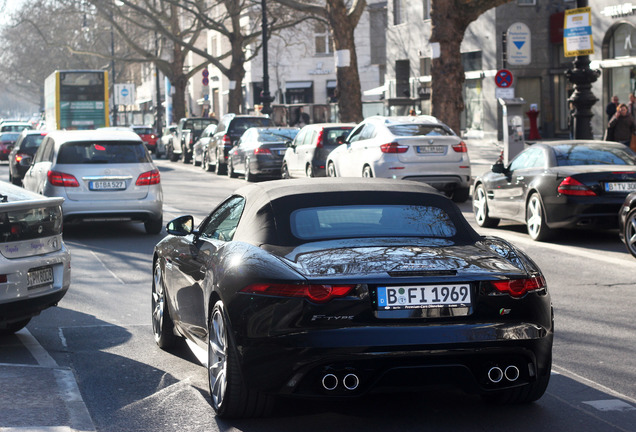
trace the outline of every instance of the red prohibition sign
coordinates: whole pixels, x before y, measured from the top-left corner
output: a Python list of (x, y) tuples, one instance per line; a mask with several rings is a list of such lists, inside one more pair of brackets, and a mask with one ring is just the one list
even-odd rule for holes
[(513, 80), (513, 76), (510, 71), (505, 69), (500, 69), (502, 70), (498, 70), (495, 76), (495, 82), (498, 87), (503, 88), (508, 88), (512, 87)]

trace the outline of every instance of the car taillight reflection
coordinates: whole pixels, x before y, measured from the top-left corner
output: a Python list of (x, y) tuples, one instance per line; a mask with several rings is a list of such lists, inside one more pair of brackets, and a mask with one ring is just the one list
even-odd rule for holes
[(383, 153), (404, 153), (410, 148), (406, 145), (401, 145), (396, 142), (392, 142), (392, 143), (383, 144), (379, 147)]
[(562, 181), (558, 187), (558, 192), (564, 195), (579, 196), (596, 196), (597, 194), (587, 186), (575, 179), (571, 177), (567, 177)]
[(272, 154), (270, 150), (267, 148), (263, 148), (259, 147), (254, 150), (254, 154), (267, 154), (271, 155)]
[(136, 186), (146, 186), (158, 184), (160, 183), (160, 174), (158, 170), (159, 169), (156, 169), (143, 173), (139, 176), (136, 182)]
[(317, 303), (325, 303), (335, 298), (348, 296), (354, 289), (356, 285), (344, 285), (294, 284), (268, 283), (255, 283), (243, 288), (241, 292), (249, 294), (258, 294), (267, 296), (284, 297), (299, 297), (306, 298), (311, 301)]
[(223, 145), (227, 147), (231, 147), (232, 145), (231, 137), (227, 134), (223, 136), (222, 141)]
[(323, 141), (322, 143), (324, 133), (324, 129), (321, 129), (319, 132), (317, 139), (316, 146), (316, 148), (322, 148), (323, 146)]
[(79, 187), (79, 183), (73, 175), (65, 173), (54, 171), (47, 171), (47, 178), (49, 183), (54, 186), (67, 187)]

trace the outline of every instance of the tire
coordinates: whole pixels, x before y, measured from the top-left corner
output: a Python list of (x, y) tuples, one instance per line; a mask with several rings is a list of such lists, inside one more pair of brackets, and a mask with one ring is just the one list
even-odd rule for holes
[(210, 165), (207, 152), (206, 152), (203, 154), (201, 166), (204, 171), (208, 172), (212, 171), (213, 167), (214, 166)]
[(281, 178), (285, 179), (289, 179), (291, 178), (289, 172), (286, 162), (282, 165), (281, 172)]
[(152, 328), (155, 341), (160, 348), (165, 350), (174, 346), (178, 338), (174, 333), (174, 324), (170, 316), (169, 309), (165, 292), (165, 286), (163, 278), (163, 272), (159, 258), (155, 263), (153, 272), (152, 293)]
[(208, 325), (208, 379), (211, 402), (216, 413), (219, 418), (237, 418), (260, 417), (267, 415), (272, 411), (274, 403), (273, 397), (247, 388), (242, 379), (239, 368), (237, 351), (234, 344), (224, 306), (222, 301), (217, 301), (213, 308)]
[(526, 224), (528, 233), (533, 240), (538, 241), (544, 241), (552, 237), (553, 232), (547, 225), (545, 221), (545, 211), (538, 193), (533, 193), (528, 200), (526, 208)]
[(167, 159), (168, 159), (172, 162), (177, 162), (179, 159), (179, 155), (174, 153), (174, 149), (172, 145), (173, 144), (169, 144), (167, 151)]
[(623, 233), (625, 244), (628, 250), (632, 256), (636, 257), (636, 209), (632, 209), (629, 213), (626, 219), (625, 224), (623, 228)]
[(246, 159), (245, 168), (245, 180), (248, 182), (254, 182), (258, 180), (257, 176), (255, 174), (251, 173), (250, 165), (250, 161)]
[(227, 169), (227, 173), (228, 177), (232, 178), (236, 178), (238, 177), (236, 173), (234, 172), (232, 159), (230, 158), (228, 162)]
[(22, 185), (22, 182), (20, 178), (17, 178), (11, 175), (11, 173), (10, 172), (9, 177), (10, 181), (13, 185), (20, 186)]
[(225, 174), (227, 167), (222, 165), (221, 162), (222, 156), (221, 158), (217, 151), (216, 157), (215, 172), (217, 175), (221, 175)]
[(30, 322), (31, 318), (27, 318), (20, 321), (7, 324), (5, 328), (0, 328), (0, 336), (10, 335), (15, 333), (23, 328)]
[(337, 177), (337, 175), (334, 163), (333, 162), (329, 162), (327, 168), (327, 176), (330, 177)]
[(305, 171), (306, 177), (310, 177), (308, 178), (314, 177), (313, 169), (311, 164), (307, 164)]
[(547, 389), (550, 380), (551, 370), (551, 357), (550, 357), (548, 369), (544, 375), (537, 377), (536, 381), (523, 386), (504, 390), (485, 395), (484, 399), (490, 402), (501, 405), (520, 404), (531, 403), (541, 398)]
[(151, 219), (144, 222), (144, 224), (145, 230), (147, 234), (155, 235), (160, 233), (163, 227), (163, 221), (162, 217), (158, 219)]
[(183, 152), (182, 157), (183, 155), (183, 163), (186, 164), (190, 164), (192, 161), (192, 155), (189, 151), (184, 149)]
[(474, 217), (476, 222), (480, 227), (489, 228), (494, 228), (500, 223), (500, 219), (489, 217), (487, 198), (486, 192), (482, 184), (478, 184), (475, 188), (472, 202)]
[(370, 166), (366, 165), (365, 165), (363, 169), (362, 176), (364, 178), (372, 178), (373, 176)]
[(451, 199), (455, 202), (458, 203), (463, 203), (467, 201), (470, 195), (470, 189), (468, 188), (458, 187), (453, 191)]

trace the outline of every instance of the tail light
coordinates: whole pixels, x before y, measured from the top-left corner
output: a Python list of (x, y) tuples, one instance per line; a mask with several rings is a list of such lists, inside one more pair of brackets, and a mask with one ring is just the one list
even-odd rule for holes
[(283, 297), (296, 297), (305, 298), (316, 303), (325, 303), (335, 298), (348, 296), (353, 290), (356, 285), (345, 285), (297, 284), (258, 283), (254, 283), (244, 288), (240, 291), (247, 294), (257, 294), (266, 296)]
[(15, 155), (15, 162), (18, 163), (26, 156), (29, 156), (27, 155), (18, 153), (18, 154)]
[(223, 136), (222, 141), (223, 145), (227, 147), (231, 147), (232, 145), (231, 137), (227, 134)]
[(47, 171), (47, 178), (49, 183), (54, 186), (69, 187), (79, 187), (79, 184), (77, 180), (73, 175), (55, 171)]
[(521, 297), (530, 292), (543, 289), (547, 286), (543, 275), (530, 278), (499, 281), (490, 282), (499, 293), (506, 293), (513, 297)]
[(158, 170), (159, 169), (156, 169), (143, 173), (139, 176), (136, 182), (136, 186), (148, 186), (158, 184), (160, 183), (160, 174)]
[(453, 145), (452, 144), (452, 148), (455, 152), (462, 153), (467, 153), (467, 148), (466, 144), (462, 141), (460, 143)]
[(323, 148), (323, 141), (322, 143), (324, 133), (324, 129), (321, 129), (319, 132), (317, 139), (316, 146), (316, 148)]
[(396, 142), (392, 142), (392, 143), (383, 144), (379, 147), (383, 153), (404, 153), (410, 148), (406, 145), (400, 145)]
[(267, 154), (271, 155), (272, 154), (270, 150), (267, 148), (263, 148), (259, 147), (254, 150), (254, 154)]
[(557, 189), (559, 193), (564, 195), (579, 196), (596, 196), (597, 194), (592, 190), (577, 180), (571, 177), (566, 177), (560, 184)]

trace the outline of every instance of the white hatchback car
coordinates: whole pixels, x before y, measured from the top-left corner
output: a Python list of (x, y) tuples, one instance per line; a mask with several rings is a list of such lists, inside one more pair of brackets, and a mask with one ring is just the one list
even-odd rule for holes
[(143, 222), (147, 233), (156, 235), (163, 228), (162, 213), (163, 198), (159, 172), (140, 137), (132, 131), (102, 129), (85, 131), (54, 131), (49, 133), (34, 156), (32, 163), (23, 180), (25, 189), (48, 196), (57, 196), (66, 198), (62, 206), (64, 222), (116, 220), (121, 221), (129, 220)]
[(0, 335), (11, 334), (23, 328), (32, 318), (48, 307), (56, 305), (64, 296), (70, 285), (70, 263), (71, 257), (62, 240), (62, 198), (46, 198), (0, 180)]
[(374, 116), (366, 119), (354, 128), (344, 143), (332, 151), (327, 158), (327, 175), (334, 177), (378, 177), (420, 181), (431, 185), (457, 202), (463, 202), (468, 199), (471, 179), (471, 169), (466, 144), (448, 126), (431, 116), (386, 117)]

